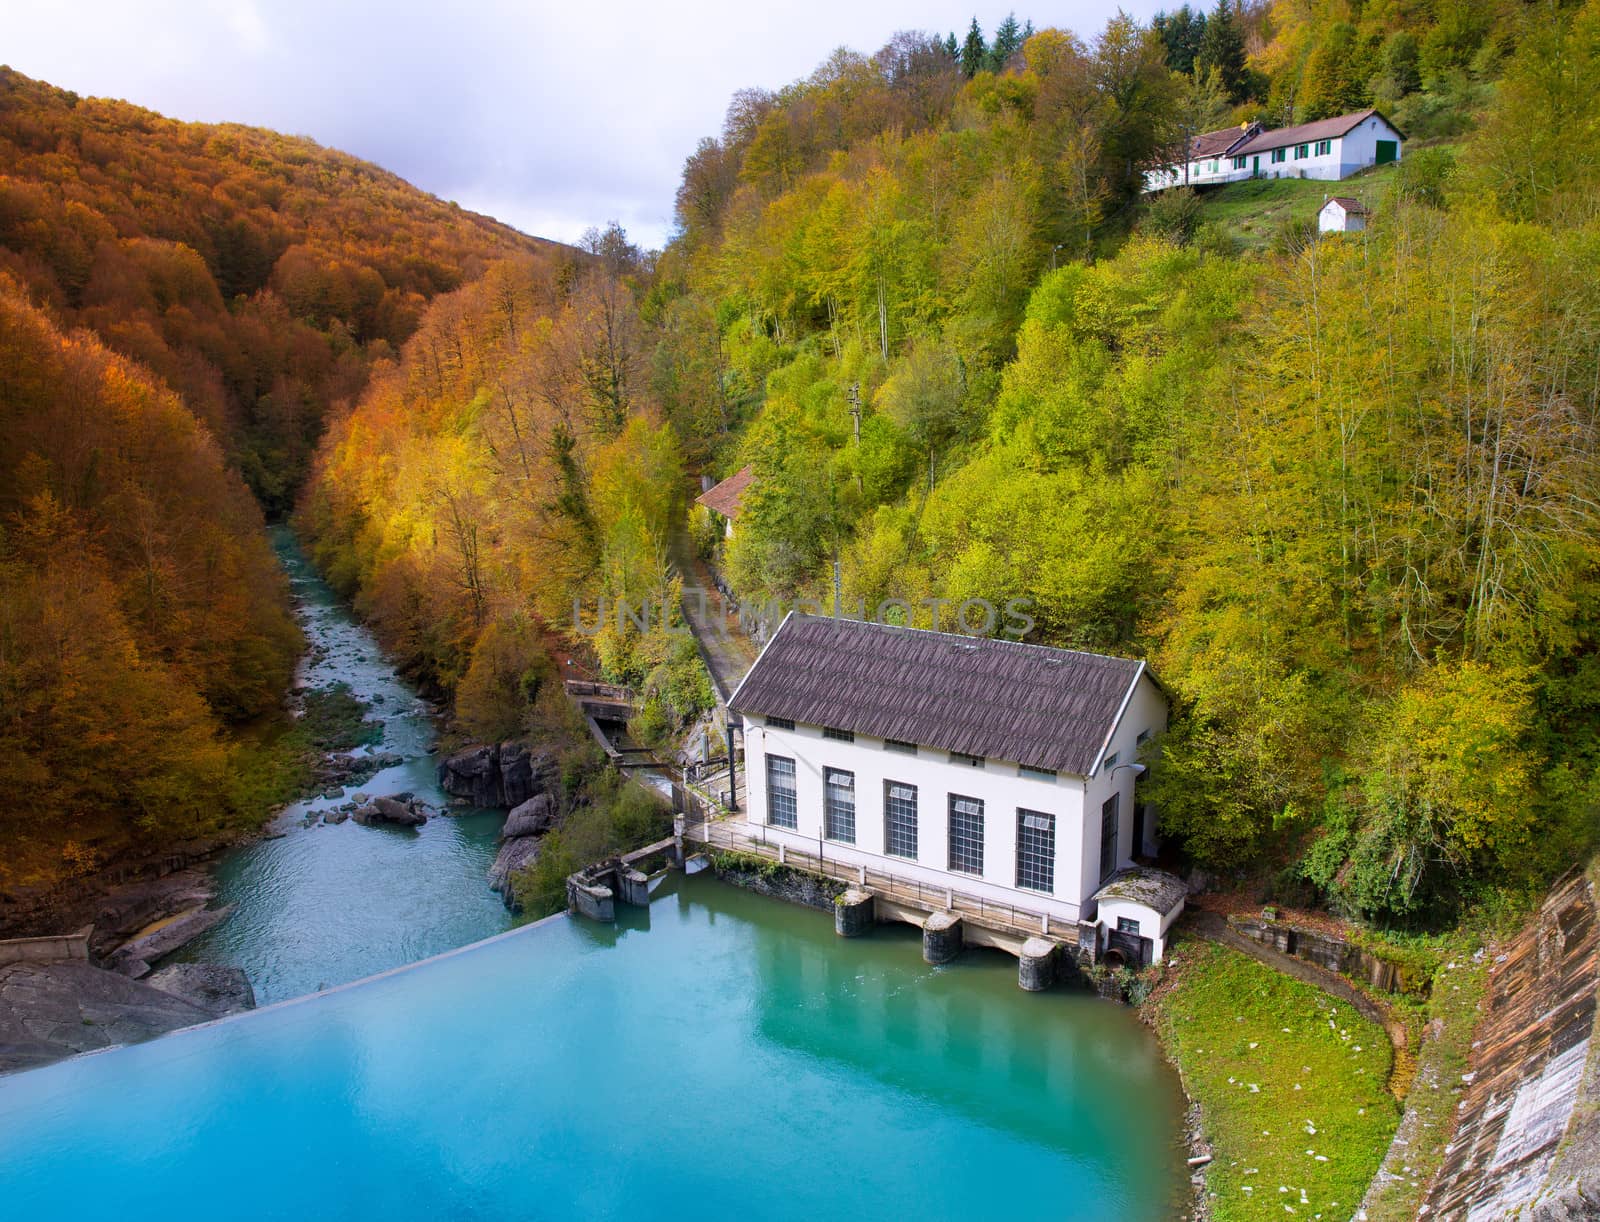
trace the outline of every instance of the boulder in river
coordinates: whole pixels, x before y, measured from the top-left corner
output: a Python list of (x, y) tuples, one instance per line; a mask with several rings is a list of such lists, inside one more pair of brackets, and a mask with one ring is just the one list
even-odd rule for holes
[(475, 806), (490, 807), (500, 805), (502, 797), (498, 761), (498, 746), (481, 745), (463, 749), (441, 760), (438, 766), (438, 783), (447, 794), (468, 798)]
[(540, 793), (518, 805), (509, 813), (501, 832), (501, 839), (508, 839), (539, 835), (549, 831), (553, 824), (555, 816), (555, 803), (551, 794)]
[(541, 842), (537, 837), (523, 836), (504, 840), (488, 872), (488, 878), (491, 889), (501, 895), (507, 907), (516, 912), (517, 907), (510, 881), (513, 874), (532, 865), (538, 858)]
[(113, 970), (133, 978), (140, 978), (148, 972), (150, 963), (180, 948), (231, 915), (235, 906), (230, 904), (216, 909), (197, 907), (157, 923), (116, 949), (109, 959), (109, 965)]
[(252, 985), (243, 970), (236, 967), (197, 963), (180, 963), (163, 967), (150, 975), (146, 980), (149, 985), (207, 1011), (218, 1017), (255, 1008), (256, 1003)]
[(368, 825), (381, 822), (399, 826), (416, 827), (425, 824), (430, 812), (426, 804), (414, 799), (408, 792), (375, 798), (370, 804), (358, 808), (350, 814), (356, 822)]
[(515, 807), (549, 788), (556, 771), (556, 761), (549, 752), (532, 749), (522, 742), (509, 741), (501, 744), (485, 744), (465, 748), (441, 760), (438, 766), (438, 783), (447, 794), (468, 800), (471, 805), (481, 807)]

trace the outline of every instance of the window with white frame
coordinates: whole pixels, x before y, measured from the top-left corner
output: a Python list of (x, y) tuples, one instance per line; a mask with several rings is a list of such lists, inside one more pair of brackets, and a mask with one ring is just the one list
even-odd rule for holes
[(766, 770), (768, 805), (768, 823), (775, 826), (792, 829), (797, 828), (797, 803), (795, 763), (794, 759), (768, 754), (766, 758)]
[(1271, 151), (1269, 160), (1273, 163), (1281, 163), (1285, 161), (1287, 156), (1287, 148), (1279, 148)]
[(825, 835), (827, 839), (853, 844), (855, 840), (856, 805), (855, 800), (855, 775), (850, 772), (829, 767), (824, 769), (825, 795), (824, 821)]
[(1055, 816), (1049, 813), (1018, 809), (1017, 821), (1016, 885), (1020, 888), (1045, 892), (1053, 891), (1055, 851)]
[(973, 755), (955, 751), (950, 751), (949, 756), (950, 763), (977, 769), (985, 769), (985, 757)]
[(953, 872), (982, 876), (984, 859), (984, 802), (980, 799), (951, 794), (949, 798), (949, 869)]
[(914, 756), (918, 754), (918, 749), (915, 743), (900, 740), (884, 739), (884, 749), (890, 752)]
[(793, 720), (785, 717), (767, 716), (764, 720), (766, 726), (770, 728), (791, 731), (795, 730), (795, 724)]
[(1331, 154), (1331, 140), (1322, 140), (1315, 143), (1315, 152), (1317, 156), (1323, 156)]
[(1119, 758), (1119, 753), (1114, 752), (1106, 756), (1103, 765), (1108, 770), (1112, 769), (1117, 765)]
[(1044, 780), (1054, 782), (1057, 778), (1056, 770), (1035, 767), (1022, 764), (1019, 768), (1019, 776), (1031, 779)]
[(913, 859), (917, 858), (918, 840), (917, 831), (918, 811), (916, 786), (895, 781), (885, 781), (885, 850), (888, 855)]
[(1122, 917), (1117, 917), (1117, 933), (1137, 935), (1140, 933), (1140, 925), (1137, 919)]
[(822, 731), (824, 739), (849, 743), (853, 743), (855, 739), (854, 731), (825, 726)]
[(1120, 793), (1114, 793), (1102, 804), (1100, 859), (1100, 879), (1103, 883), (1115, 871), (1118, 855), (1118, 838)]

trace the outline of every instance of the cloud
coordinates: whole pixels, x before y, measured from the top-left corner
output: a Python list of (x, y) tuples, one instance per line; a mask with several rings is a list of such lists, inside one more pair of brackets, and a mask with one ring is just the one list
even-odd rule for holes
[[(871, 53), (900, 28), (964, 31), (972, 14), (971, 0), (884, 4), (847, 0), (757, 5), (726, 0), (696, 5), (643, 2), (588, 4), (471, 0), (453, 6), (418, 0), (205, 0), (118, 0), (10, 0), (0, 7), (0, 44), (14, 69), (81, 93), (121, 97), (183, 119), (247, 122), (307, 136), (380, 164), (425, 189), (543, 235), (570, 240), (589, 226), (619, 219), (638, 242), (659, 246), (668, 235), (678, 174), (700, 138), (718, 132), (731, 93), (750, 84), (776, 89), (808, 73), (840, 44)], [(1115, 0), (1085, 0), (1071, 17), (1080, 32), (1093, 34), (1116, 9)], [(978, 17), (991, 32), (1006, 13), (998, 7)], [(1161, 5), (1141, 0), (1129, 7), (1147, 16)]]

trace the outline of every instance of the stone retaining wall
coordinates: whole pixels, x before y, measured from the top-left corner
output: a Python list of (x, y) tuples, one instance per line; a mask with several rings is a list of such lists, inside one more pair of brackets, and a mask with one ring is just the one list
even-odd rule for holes
[(1378, 992), (1414, 992), (1414, 984), (1399, 966), (1341, 938), (1281, 922), (1253, 918), (1229, 917), (1229, 924), (1247, 937), (1289, 955), (1361, 981)]
[(1457, 1128), (1424, 1207), (1429, 1217), (1483, 1219), (1517, 1216), (1540, 1220), (1591, 1218), (1600, 1214), (1600, 1112), (1591, 1105), (1600, 1094), (1600, 1057), (1591, 1057), (1600, 971), (1600, 939), (1595, 898), (1588, 879), (1579, 874), (1553, 890), (1530, 925), (1499, 954), (1491, 971), (1485, 1013), (1474, 1035), (1472, 1065), (1458, 1113)]
[(727, 855), (713, 853), (711, 858), (716, 876), (726, 882), (773, 898), (832, 913), (835, 899), (849, 889), (848, 883), (807, 873), (786, 866), (746, 867), (741, 864), (730, 864)]
[(44, 963), (74, 960), (88, 961), (88, 933), (23, 938), (0, 941), (0, 966), (15, 963)]

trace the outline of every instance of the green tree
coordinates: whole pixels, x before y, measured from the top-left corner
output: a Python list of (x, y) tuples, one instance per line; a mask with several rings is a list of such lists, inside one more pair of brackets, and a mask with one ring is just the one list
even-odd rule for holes
[(1542, 19), (1531, 23), (1498, 88), (1493, 104), (1463, 158), (1466, 186), (1486, 193), (1506, 217), (1552, 224), (1582, 224), (1595, 218), (1597, 197), (1594, 186), (1600, 167), (1600, 2), (1591, 0), (1569, 17), (1553, 5), (1546, 8)]
[(994, 39), (987, 53), (987, 65), (990, 71), (997, 73), (1002, 72), (1015, 54), (1020, 51), (1025, 40), (1023, 32), (1013, 13), (1009, 13), (997, 29)]
[(960, 51), (960, 63), (963, 74), (969, 79), (973, 78), (979, 70), (987, 66), (988, 52), (984, 36), (974, 15)]
[(1237, 9), (1227, 0), (1218, 0), (1217, 6), (1205, 20), (1204, 31), (1194, 63), (1194, 72), (1197, 77), (1208, 78), (1216, 73), (1222, 90), (1230, 101), (1240, 101), (1246, 96), (1248, 81), (1244, 40)]
[(965, 409), (966, 387), (961, 364), (952, 352), (932, 342), (915, 345), (899, 362), (878, 391), (878, 406), (928, 454), (928, 490), (933, 491), (938, 453), (965, 432), (967, 417)]
[(1297, 103), (1301, 120), (1307, 122), (1351, 112), (1361, 107), (1366, 97), (1365, 77), (1358, 62), (1357, 34), (1355, 27), (1346, 22), (1339, 22), (1332, 25), (1308, 58)]

